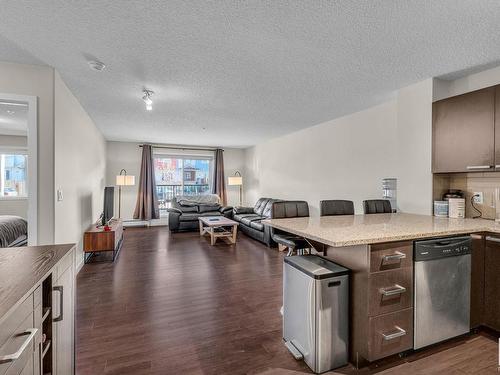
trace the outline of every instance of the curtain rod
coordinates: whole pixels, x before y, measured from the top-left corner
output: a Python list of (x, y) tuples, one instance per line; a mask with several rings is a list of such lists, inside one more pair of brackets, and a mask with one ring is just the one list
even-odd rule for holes
[[(151, 147), (156, 148), (162, 148), (179, 150), (202, 151), (215, 151), (218, 149), (216, 148), (208, 148), (192, 146), (193, 147), (183, 146), (176, 146), (160, 145), (150, 144)], [(139, 147), (141, 148), (145, 145), (140, 143)], [(224, 151), (224, 149), (221, 150)]]

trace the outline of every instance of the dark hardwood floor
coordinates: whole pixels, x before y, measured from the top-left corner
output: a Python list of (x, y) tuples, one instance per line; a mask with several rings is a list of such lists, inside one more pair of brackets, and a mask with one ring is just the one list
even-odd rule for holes
[[(166, 227), (129, 228), (125, 231), (123, 248), (116, 263), (97, 263), (85, 265), (77, 277), (77, 374), (270, 374), (286, 374), (309, 373), (308, 368), (301, 362), (296, 362), (286, 350), (281, 338), (282, 270), (283, 253), (268, 248), (240, 233), (236, 245), (228, 245), (220, 242), (212, 248), (207, 238), (200, 238), (196, 232), (170, 235)], [(430, 374), (496, 373), (497, 359), (497, 343), (483, 335), (476, 335), (444, 348), (414, 355), (397, 362), (375, 366), (358, 371), (349, 366), (338, 370), (337, 373)]]

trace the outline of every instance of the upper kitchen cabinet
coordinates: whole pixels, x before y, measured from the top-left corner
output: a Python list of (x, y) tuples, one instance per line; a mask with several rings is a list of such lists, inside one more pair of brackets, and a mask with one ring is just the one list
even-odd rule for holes
[[(495, 86), (435, 102), (433, 106), (433, 173), (460, 172), (483, 171), (493, 170), (495, 165)], [(500, 150), (497, 159), (500, 163)], [(500, 110), (500, 104), (496, 107)]]

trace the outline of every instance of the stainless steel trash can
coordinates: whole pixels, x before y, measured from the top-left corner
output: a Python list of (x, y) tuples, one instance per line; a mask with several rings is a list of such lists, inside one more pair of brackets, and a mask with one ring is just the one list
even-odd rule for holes
[(321, 257), (313, 255), (285, 257), (284, 261), (283, 284), (283, 338), (287, 347), (296, 359), (303, 359), (308, 366), (316, 373), (321, 373), (348, 364), (348, 336), (349, 320), (348, 316), (349, 270)]

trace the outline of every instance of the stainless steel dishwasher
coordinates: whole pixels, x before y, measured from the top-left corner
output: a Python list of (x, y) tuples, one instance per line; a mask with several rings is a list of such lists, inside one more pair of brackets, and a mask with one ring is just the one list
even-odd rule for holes
[(284, 258), (283, 289), (283, 336), (286, 346), (297, 360), (302, 359), (315, 373), (321, 373), (348, 364), (348, 349), (349, 307), (348, 303), (349, 285), (349, 270), (319, 256), (309, 255), (288, 257)]
[(414, 282), (414, 350), (469, 332), (470, 328), (470, 305), (471, 251), (472, 241), (470, 236), (462, 236), (419, 241), (414, 242), (414, 269), (415, 273)]

